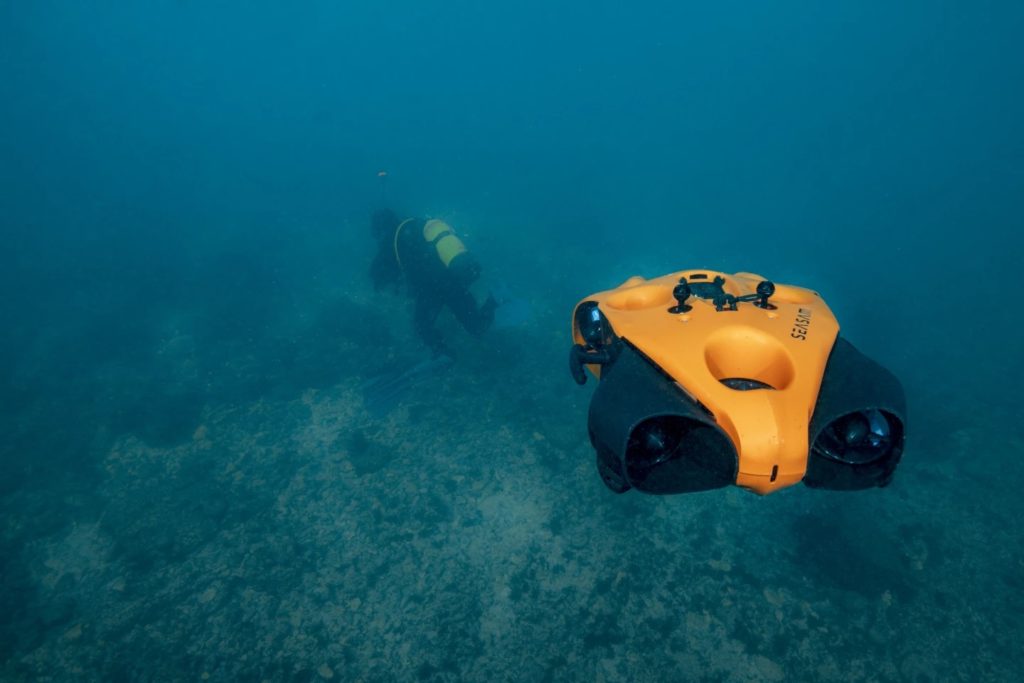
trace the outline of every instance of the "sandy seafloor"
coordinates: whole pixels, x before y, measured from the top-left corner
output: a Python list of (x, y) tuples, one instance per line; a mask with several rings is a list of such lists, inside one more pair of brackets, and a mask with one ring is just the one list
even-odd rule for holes
[[(253, 680), (430, 681), (867, 681), (1024, 680), (1020, 635), (1024, 608), (1018, 473), (990, 466), (1024, 453), (1020, 424), (1006, 425), (1014, 412), (962, 399), (969, 417), (958, 424), (920, 414), (894, 485), (886, 489), (840, 494), (796, 487), (763, 499), (735, 488), (679, 497), (615, 496), (600, 483), (584, 433), (589, 390), (572, 385), (565, 364), (567, 315), (554, 305), (538, 305), (534, 326), (476, 347), (449, 326), (463, 353), (447, 377), (426, 383), (386, 420), (372, 419), (362, 406), (361, 377), (386, 364), (394, 343), (371, 359), (352, 335), (321, 330), (317, 345), (293, 352), (299, 369), (333, 364), (334, 379), (316, 388), (252, 393), (247, 400), (203, 404), (171, 440), (121, 433), (104, 445), (93, 485), (42, 495), (35, 489), (8, 492), (4, 499), (3, 546), (18, 553), (6, 563), (5, 589), (19, 595), (0, 675), (4, 680), (209, 681)], [(185, 329), (168, 331), (158, 355), (184, 376), (195, 371), (195, 345)], [(256, 359), (225, 352), (223, 373), (262, 373)], [(365, 291), (341, 308), (348, 318), (372, 305)], [(72, 517), (40, 525), (56, 501)], [(408, 327), (395, 318), (392, 342), (408, 342)]]

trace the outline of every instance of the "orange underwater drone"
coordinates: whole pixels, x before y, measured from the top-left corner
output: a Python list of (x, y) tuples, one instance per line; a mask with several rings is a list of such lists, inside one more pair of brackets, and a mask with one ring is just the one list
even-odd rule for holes
[(702, 491), (734, 484), (764, 495), (802, 481), (810, 487), (846, 490), (885, 486), (890, 482), (904, 449), (905, 401), (903, 389), (896, 377), (840, 337), (838, 321), (818, 294), (805, 288), (775, 284), (751, 273), (728, 274), (704, 270), (686, 270), (650, 280), (635, 276), (615, 289), (595, 294), (576, 305), (569, 368), (578, 384), (586, 383), (585, 367), (600, 380), (591, 401), (588, 425), (600, 475), (609, 488), (620, 493), (632, 488), (649, 493), (664, 494)]

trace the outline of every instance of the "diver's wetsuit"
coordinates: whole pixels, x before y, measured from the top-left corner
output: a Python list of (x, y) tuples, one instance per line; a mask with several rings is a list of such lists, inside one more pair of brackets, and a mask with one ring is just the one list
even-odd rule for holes
[[(480, 307), (468, 289), (479, 276), (480, 266), (469, 252), (461, 252), (446, 266), (438, 255), (434, 243), (424, 238), (424, 219), (417, 218), (401, 222), (395, 216), (392, 228), (384, 230), (375, 225), (378, 244), (377, 252), (370, 270), (370, 275), (376, 289), (397, 285), (404, 274), (408, 294), (414, 299), (414, 330), (434, 352), (450, 354), (434, 324), (441, 309), (447, 306), (466, 330), (473, 334), (482, 334), (493, 322), (496, 303), (492, 296)], [(374, 215), (375, 224), (380, 217)]]

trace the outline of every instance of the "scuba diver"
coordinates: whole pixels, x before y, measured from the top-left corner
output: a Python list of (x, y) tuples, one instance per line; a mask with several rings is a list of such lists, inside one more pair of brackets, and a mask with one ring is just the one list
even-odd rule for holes
[(398, 291), (404, 282), (406, 292), (413, 301), (413, 321), (415, 332), (431, 352), (430, 357), (372, 378), (364, 384), (364, 400), (371, 413), (382, 415), (396, 405), (408, 389), (420, 378), (435, 374), (451, 365), (455, 355), (434, 325), (441, 311), (447, 308), (467, 332), (478, 337), (492, 327), (508, 327), (524, 323), (529, 318), (529, 308), (525, 301), (504, 296), (500, 298), (482, 286), (480, 265), (447, 223), (439, 219), (401, 218), (393, 211), (385, 208), (375, 211), (371, 218), (371, 229), (376, 245), (376, 253), (368, 273), (376, 291), (391, 289)]
[(398, 289), (404, 278), (407, 293), (414, 301), (414, 327), (417, 334), (435, 356), (454, 356), (435, 327), (435, 322), (442, 309), (447, 307), (466, 330), (473, 335), (480, 335), (492, 325), (498, 302), (490, 292), (480, 305), (469, 288), (480, 279), (481, 268), (477, 260), (466, 248), (447, 223), (436, 219), (409, 218), (401, 219), (389, 208), (374, 211), (371, 220), (371, 229), (377, 245), (377, 251), (370, 269), (370, 276), (376, 292), (389, 287)]

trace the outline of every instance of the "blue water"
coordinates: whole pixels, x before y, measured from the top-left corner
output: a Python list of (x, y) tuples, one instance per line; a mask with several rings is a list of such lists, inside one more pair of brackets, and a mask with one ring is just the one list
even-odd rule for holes
[[(0, 677), (9, 680), (1021, 680), (1021, 428), (1018, 395), (1024, 333), (1016, 301), (1024, 219), (1024, 5), (1012, 2), (848, 3), (514, 3), (205, 3), (186, 1), (142, 3), (0, 3), (0, 321)], [(891, 487), (846, 495), (796, 487), (762, 499), (734, 488), (686, 497), (614, 496), (598, 480), (586, 432), (588, 390), (576, 388), (564, 366), (573, 304), (636, 273), (650, 277), (689, 267), (752, 271), (823, 293), (848, 338), (899, 375), (909, 396), (909, 442)], [(404, 297), (374, 292), (365, 274), (374, 250), (367, 218), (383, 202), (405, 214), (445, 217), (493, 276), (532, 304), (530, 325), (474, 339), (445, 317), (438, 323), (460, 357), (445, 375), (424, 380), (389, 418), (368, 415), (358, 391), (364, 379), (418, 349)]]

